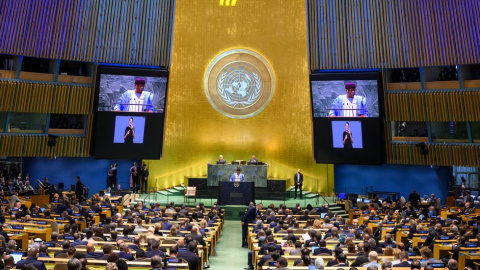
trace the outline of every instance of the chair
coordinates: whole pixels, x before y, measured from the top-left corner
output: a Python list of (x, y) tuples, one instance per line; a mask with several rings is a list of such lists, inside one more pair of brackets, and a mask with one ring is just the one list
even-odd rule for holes
[(54, 270), (68, 270), (68, 266), (67, 263), (59, 263), (57, 262), (54, 267)]
[(293, 233), (296, 234), (303, 234), (307, 233), (307, 230), (303, 229), (297, 229), (293, 230)]
[(59, 253), (59, 254), (54, 257), (56, 258), (68, 258), (68, 254), (66, 253)]
[(141, 261), (146, 261), (150, 262), (151, 260), (151, 258), (145, 258)]
[(92, 239), (96, 241), (106, 241), (102, 238), (97, 236), (92, 236)]
[[(78, 249), (86, 249), (86, 245), (76, 245), (75, 248)], [(79, 253), (79, 251), (76, 251), (76, 253)]]
[(125, 194), (122, 199), (122, 203), (124, 207), (128, 206), (130, 203), (130, 199), (131, 195), (129, 194)]
[(351, 200), (346, 200), (345, 203), (345, 210), (348, 214), (348, 212), (353, 206), (353, 204)]
[(185, 189), (184, 202), (187, 202), (188, 201), (188, 197), (194, 197), (195, 199), (195, 203), (197, 198), (196, 192), (196, 188), (198, 187), (195, 186), (193, 187), (188, 187)]
[(176, 240), (172, 239), (167, 239), (163, 240), (161, 244), (164, 245), (175, 244), (177, 243)]
[(46, 223), (51, 226), (52, 230), (52, 232), (54, 232), (59, 233), (59, 229), (58, 224), (56, 221), (47, 220)]

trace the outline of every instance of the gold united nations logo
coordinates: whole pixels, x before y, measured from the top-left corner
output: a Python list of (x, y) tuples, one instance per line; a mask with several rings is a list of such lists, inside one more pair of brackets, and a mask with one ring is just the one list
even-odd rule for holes
[(216, 110), (228, 117), (241, 119), (251, 117), (261, 112), (268, 104), (273, 96), (274, 88), (274, 77), (270, 66), (264, 58), (255, 52), (241, 49), (226, 51), (216, 57), (209, 66), (205, 78), (205, 91), (209, 101)]

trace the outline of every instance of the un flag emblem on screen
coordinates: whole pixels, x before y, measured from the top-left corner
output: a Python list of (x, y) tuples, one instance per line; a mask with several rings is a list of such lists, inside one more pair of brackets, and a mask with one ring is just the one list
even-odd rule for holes
[(267, 61), (261, 56), (254, 52), (246, 50), (232, 50), (223, 53), (215, 58), (209, 66), (205, 78), (205, 89), (207, 97), (214, 108), (225, 116), (242, 119), (251, 117), (261, 112), (268, 104), (273, 96), (274, 86), (274, 78), (272, 70)]

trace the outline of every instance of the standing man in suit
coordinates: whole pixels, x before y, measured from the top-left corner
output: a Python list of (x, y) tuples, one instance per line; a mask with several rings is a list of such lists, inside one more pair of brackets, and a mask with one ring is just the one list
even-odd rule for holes
[(137, 166), (137, 162), (134, 162), (132, 167), (130, 169), (130, 188), (132, 188), (134, 192), (138, 192), (139, 188), (140, 180), (140, 171), (138, 167)]
[(248, 224), (253, 222), (258, 214), (259, 216), (261, 211), (263, 207), (263, 203), (259, 203), (256, 207), (250, 207), (246, 212), (242, 219), (242, 247), (247, 247), (248, 228)]
[(141, 172), (141, 192), (147, 193), (147, 186), (149, 174), (146, 163), (145, 165), (144, 163)]
[(300, 190), (300, 199), (302, 199), (302, 194), (303, 178), (303, 174), (302, 174), (300, 169), (298, 169), (296, 174), (294, 176), (295, 194), (294, 198), (296, 199), (297, 197), (297, 193), (298, 187)]
[(79, 201), (83, 201), (84, 190), (84, 186), (82, 182), (81, 183), (80, 178), (78, 175), (76, 178), (75, 194), (77, 198)]

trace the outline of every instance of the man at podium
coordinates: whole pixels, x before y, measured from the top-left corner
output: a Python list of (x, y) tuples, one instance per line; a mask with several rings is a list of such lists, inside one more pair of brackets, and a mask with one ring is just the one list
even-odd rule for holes
[(241, 169), (239, 166), (237, 169), (237, 172), (232, 174), (232, 177), (231, 175), (230, 181), (245, 181), (244, 175), (245, 174), (241, 173)]

